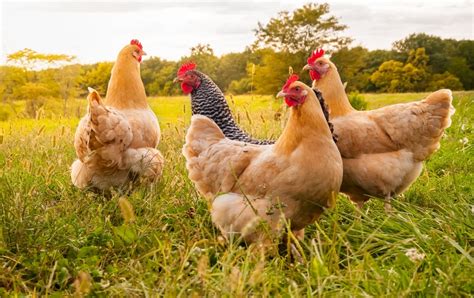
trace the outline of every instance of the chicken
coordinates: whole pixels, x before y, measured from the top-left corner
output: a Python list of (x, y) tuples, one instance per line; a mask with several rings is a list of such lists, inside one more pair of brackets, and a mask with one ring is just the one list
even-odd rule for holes
[(282, 228), (282, 217), (286, 218), (295, 234), (302, 237), (304, 227), (318, 219), (324, 209), (335, 205), (335, 201), (342, 179), (342, 161), (319, 103), (312, 89), (301, 82), (297, 81), (298, 76), (292, 75), (277, 96), (284, 97), (287, 105), (291, 107), (290, 117), (280, 138), (272, 145), (256, 145), (228, 139), (214, 121), (202, 115), (193, 115), (187, 134), (183, 152), (190, 178), (200, 193), (210, 201), (212, 221), (227, 238), (232, 234), (239, 234), (247, 243), (269, 240), (257, 227), (261, 220), (267, 223), (271, 231), (278, 234)]
[(357, 111), (350, 104), (336, 67), (329, 59), (325, 58), (323, 50), (314, 51), (304, 69), (308, 70), (313, 81), (313, 88), (318, 88), (322, 93), (329, 107), (331, 120), (338, 138), (338, 147), (344, 162), (344, 174), (341, 192), (345, 193), (360, 207), (371, 197), (385, 198), (385, 210), (391, 211), (390, 199), (406, 190), (417, 178), (420, 174), (422, 169), (422, 162), (439, 148), (441, 138), (445, 129), (450, 126), (454, 109), (452, 105), (452, 94), (450, 90), (445, 89), (434, 92), (421, 101), (392, 105), (369, 111)]
[(149, 107), (146, 98), (145, 89), (140, 77), (140, 61), (145, 53), (137, 40), (132, 40), (132, 42), (121, 50), (112, 71), (105, 100), (101, 99), (97, 91), (89, 88), (88, 103), (89, 101), (88, 112), (81, 120), (76, 131), (74, 144), (78, 158), (71, 166), (71, 178), (74, 185), (80, 188), (90, 187), (102, 190), (107, 190), (112, 187), (118, 187), (126, 185), (135, 178), (140, 177), (149, 182), (153, 181), (161, 176), (164, 160), (161, 154), (156, 148), (160, 139), (160, 130), (156, 116)]
[(271, 144), (275, 141), (254, 139), (237, 126), (235, 122), (223, 93), (215, 83), (206, 75), (196, 70), (196, 64), (191, 62), (183, 64), (179, 69), (175, 81), (180, 81), (182, 91), (186, 94), (191, 94), (191, 103), (193, 115), (199, 114), (208, 117), (214, 121), (223, 132), (226, 137), (232, 140), (237, 140), (254, 144)]

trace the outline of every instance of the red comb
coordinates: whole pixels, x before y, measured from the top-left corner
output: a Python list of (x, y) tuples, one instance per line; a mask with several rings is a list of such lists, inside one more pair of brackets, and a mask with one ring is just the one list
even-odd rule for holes
[(323, 56), (325, 52), (324, 51), (323, 49), (318, 49), (314, 51), (313, 51), (312, 55), (307, 59), (307, 63), (309, 64), (313, 64), (317, 59)]
[(299, 80), (299, 76), (295, 74), (292, 74), (288, 79), (282, 89), (283, 91), (287, 91), (291, 84), (296, 81)]
[(193, 62), (189, 61), (182, 64), (177, 73), (178, 75), (179, 76), (184, 75), (187, 71), (194, 70), (196, 68), (196, 64)]
[(137, 46), (142, 50), (143, 48), (142, 44), (136, 39), (132, 39), (134, 40), (131, 40), (130, 44), (132, 45), (136, 45)]

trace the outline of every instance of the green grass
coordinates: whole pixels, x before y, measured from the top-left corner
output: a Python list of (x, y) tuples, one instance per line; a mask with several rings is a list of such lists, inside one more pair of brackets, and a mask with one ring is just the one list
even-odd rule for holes
[[(127, 197), (135, 209), (136, 222), (126, 224), (117, 203), (120, 193), (113, 194), (110, 198), (77, 190), (71, 185), (68, 169), (75, 156), (72, 141), (78, 118), (61, 116), (62, 110), (45, 110), (38, 120), (13, 117), (7, 122), (0, 122), (0, 295), (69, 295), (76, 292), (75, 283), (91, 289), (91, 294), (99, 296), (145, 296), (149, 295), (186, 296), (269, 296), (470, 296), (474, 291), (474, 150), (472, 144), (474, 137), (474, 92), (455, 93), (456, 115), (442, 142), (441, 149), (428, 160), (421, 176), (404, 195), (394, 202), (395, 214), (389, 217), (384, 214), (382, 201), (370, 200), (360, 221), (352, 204), (341, 194), (335, 209), (326, 211), (318, 223), (309, 226), (301, 246), (302, 262), (293, 261), (269, 248), (246, 247), (233, 243), (224, 243), (211, 222), (206, 202), (200, 197), (187, 177), (184, 160), (180, 152), (189, 120), (189, 100), (185, 97), (149, 99), (160, 120), (163, 134), (159, 147), (166, 159), (165, 175), (157, 185), (139, 187)], [(259, 137), (276, 137), (284, 124), (286, 112), (272, 96), (239, 96), (231, 106), (241, 125)], [(369, 108), (423, 98), (423, 94), (371, 95), (365, 95)], [(425, 256), (418, 260), (412, 260), (405, 255), (410, 248)], [(77, 100), (69, 112), (85, 105), (85, 100)], [(91, 276), (91, 284), (85, 279), (77, 276)]]

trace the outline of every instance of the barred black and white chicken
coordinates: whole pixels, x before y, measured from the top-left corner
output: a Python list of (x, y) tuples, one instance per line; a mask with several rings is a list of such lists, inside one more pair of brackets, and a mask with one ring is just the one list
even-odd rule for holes
[(183, 93), (191, 95), (192, 115), (202, 115), (207, 117), (214, 121), (228, 139), (240, 141), (253, 144), (258, 144), (262, 145), (275, 143), (275, 140), (262, 140), (253, 138), (247, 133), (238, 127), (233, 117), (224, 95), (218, 86), (205, 74), (196, 70), (196, 64), (188, 62), (183, 64), (179, 69), (175, 81), (180, 81)]

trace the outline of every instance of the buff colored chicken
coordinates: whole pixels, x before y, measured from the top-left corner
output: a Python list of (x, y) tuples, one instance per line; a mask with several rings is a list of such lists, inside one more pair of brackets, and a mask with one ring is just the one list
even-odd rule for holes
[(350, 104), (336, 67), (330, 60), (324, 57), (324, 50), (318, 50), (313, 52), (304, 69), (309, 70), (313, 83), (313, 87), (321, 91), (329, 107), (330, 115), (338, 140), (337, 144), (342, 156), (344, 165), (344, 175), (341, 191), (347, 194), (360, 208), (370, 197), (380, 197), (385, 199), (385, 208), (388, 213), (391, 209), (390, 199), (406, 190), (417, 178), (420, 174), (422, 169), (422, 162), (437, 150), (440, 145), (440, 140), (446, 128), (450, 126), (454, 109), (452, 105), (452, 94), (450, 90), (445, 89), (434, 92), (421, 101), (392, 105), (369, 111), (357, 111)]
[(160, 129), (155, 115), (148, 105), (143, 83), (140, 76), (140, 63), (144, 52), (140, 43), (136, 40), (132, 40), (132, 42), (121, 50), (112, 71), (106, 98), (103, 102), (96, 90), (89, 88), (88, 105), (88, 114), (82, 118), (76, 131), (74, 144), (78, 158), (71, 166), (71, 178), (74, 185), (80, 188), (88, 187), (103, 190), (107, 190), (112, 187), (118, 187), (126, 185), (138, 177), (150, 182), (161, 176), (164, 160), (160, 152), (155, 147), (159, 144), (160, 134)]
[(290, 117), (282, 134), (274, 145), (256, 145), (227, 139), (219, 127), (210, 119), (201, 115), (193, 115), (183, 150), (189, 175), (200, 193), (210, 200), (212, 220), (226, 237), (232, 234), (240, 235), (248, 243), (269, 239), (256, 227), (261, 220), (265, 221), (275, 234), (282, 230), (282, 217), (286, 218), (290, 223), (292, 231), (300, 238), (304, 235), (304, 227), (318, 219), (324, 209), (333, 206), (342, 180), (342, 161), (320, 105), (313, 90), (301, 82), (297, 81), (298, 77), (293, 74), (277, 96), (284, 97), (287, 104), (291, 109)]

